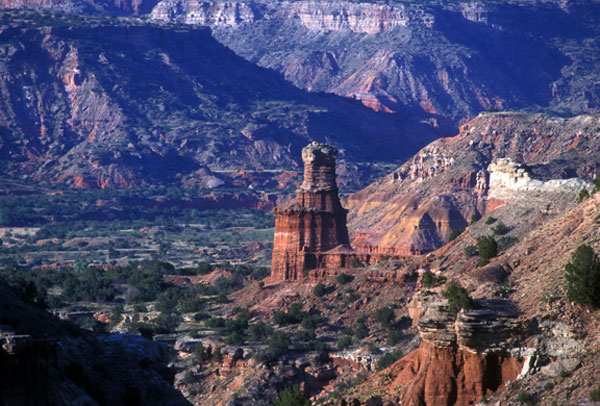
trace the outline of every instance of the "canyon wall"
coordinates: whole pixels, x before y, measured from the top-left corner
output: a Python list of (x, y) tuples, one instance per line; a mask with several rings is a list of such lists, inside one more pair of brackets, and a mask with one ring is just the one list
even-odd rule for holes
[[(578, 114), (600, 111), (598, 87), (586, 85), (591, 81), (597, 83), (596, 65), (600, 59), (599, 47), (585, 45), (587, 40), (596, 44), (599, 32), (596, 20), (600, 10), (600, 2), (570, 2), (566, 5), (559, 1), (537, 2), (517, 1), (510, 4), (498, 1), (471, 3), (439, 2), (413, 2), (384, 5), (371, 3), (298, 1), (291, 2), (247, 1), (242, 3), (189, 0), (161, 0), (149, 16), (155, 20), (209, 25), (217, 39), (248, 60), (281, 72), (288, 81), (308, 90), (328, 92), (355, 99), (378, 111), (415, 115), (426, 120), (446, 135), (452, 135), (459, 124), (488, 109), (517, 109), (533, 105), (557, 111), (567, 111)], [(549, 38), (562, 38), (555, 42)]]
[[(375, 159), (396, 161), (436, 137), (422, 125), (376, 113), (354, 101), (337, 96), (311, 93), (294, 87), (277, 73), (246, 61), (215, 40), (207, 28), (189, 26), (176, 29), (165, 25), (130, 19), (110, 19), (100, 16), (79, 16), (60, 13), (41, 15), (32, 11), (3, 11), (0, 36), (0, 92), (0, 161), (6, 174), (19, 182), (58, 183), (75, 188), (104, 188), (162, 184), (212, 188), (226, 182), (210, 172), (234, 174), (240, 171), (259, 172), (273, 179), (282, 172), (298, 169), (300, 149), (313, 139), (326, 140), (342, 150), (344, 159), (361, 156), (366, 164)], [(373, 176), (374, 165), (357, 163), (340, 174), (350, 183)], [(359, 164), (367, 170), (358, 171)]]
[(0, 8), (17, 9), (56, 10), (71, 13), (102, 13), (114, 15), (134, 15), (136, 16), (148, 14), (160, 0), (0, 0)]
[(585, 115), (567, 119), (543, 115), (511, 113), (484, 113), (463, 126), (456, 137), (438, 140), (424, 148), (411, 159), (389, 175), (349, 197), (347, 201), (352, 244), (358, 251), (392, 255), (421, 254), (435, 250), (447, 242), (452, 230), (466, 227), (474, 216), (482, 216), (503, 205), (504, 200), (521, 201), (540, 216), (555, 215), (576, 202), (578, 190), (590, 187), (589, 181), (600, 171), (600, 143), (595, 135), (600, 129), (600, 117), (596, 115)]

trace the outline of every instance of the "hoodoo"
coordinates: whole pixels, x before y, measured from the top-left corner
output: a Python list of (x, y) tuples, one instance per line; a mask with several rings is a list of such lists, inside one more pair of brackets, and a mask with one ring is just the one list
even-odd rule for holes
[(296, 192), (296, 199), (275, 208), (273, 212), (276, 216), (271, 278), (275, 280), (301, 280), (310, 269), (342, 267), (352, 255), (346, 222), (347, 210), (341, 206), (336, 182), (335, 167), (338, 150), (326, 144), (313, 142), (302, 150), (302, 158), (304, 165), (304, 180)]

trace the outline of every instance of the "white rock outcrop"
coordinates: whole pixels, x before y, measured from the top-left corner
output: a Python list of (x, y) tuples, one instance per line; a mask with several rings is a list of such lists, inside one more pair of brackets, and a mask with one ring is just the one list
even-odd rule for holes
[(547, 181), (532, 179), (522, 164), (509, 158), (499, 158), (493, 162), (488, 166), (489, 178), (489, 192), (488, 197), (502, 197), (508, 194), (512, 194), (520, 192), (550, 192), (573, 191), (578, 191), (584, 188), (589, 189), (593, 186), (589, 183), (579, 178), (565, 179), (554, 179)]

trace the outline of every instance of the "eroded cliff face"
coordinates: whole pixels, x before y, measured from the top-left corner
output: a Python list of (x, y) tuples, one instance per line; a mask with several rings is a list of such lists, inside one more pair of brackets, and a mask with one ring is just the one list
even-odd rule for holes
[(318, 2), (301, 2), (288, 4), (289, 12), (300, 20), (301, 24), (310, 30), (323, 31), (347, 31), (371, 34), (375, 34), (399, 27), (406, 26), (410, 19), (404, 7), (394, 7), (368, 4), (364, 3), (352, 4), (340, 2), (333, 2), (325, 4)]
[(161, 1), (152, 11), (150, 15), (151, 19), (166, 21), (175, 21), (181, 23), (203, 25), (214, 27), (236, 27), (244, 23), (253, 23), (257, 18), (261, 18), (261, 6), (257, 4), (236, 2), (219, 2), (197, 1), (169, 0), (167, 1)]
[(310, 1), (277, 3), (277, 7), (267, 2), (219, 2), (188, 0), (163, 0), (151, 11), (150, 18), (167, 21), (174, 21), (218, 27), (232, 27), (236, 28), (241, 25), (251, 23), (264, 18), (286, 18), (290, 20), (296, 20), (307, 29), (314, 31), (326, 31), (353, 32), (375, 34), (401, 26), (406, 26), (411, 19), (404, 6), (390, 6), (361, 3), (331, 2), (327, 3)]
[(588, 180), (594, 177), (600, 165), (596, 154), (600, 149), (596, 134), (600, 126), (600, 117), (589, 115), (563, 119), (543, 115), (509, 114), (481, 114), (463, 126), (459, 135), (450, 139), (439, 140), (426, 147), (396, 171), (365, 189), (350, 196), (347, 202), (349, 209), (349, 226), (354, 247), (362, 251), (389, 254), (421, 254), (438, 248), (446, 242), (451, 230), (467, 226), (472, 216), (487, 214), (509, 200), (521, 200), (546, 212), (539, 215), (556, 215), (564, 208), (575, 203), (578, 191), (589, 186), (585, 181), (565, 178), (580, 177)]
[[(0, 36), (0, 67), (5, 73), (0, 80), (0, 106), (0, 157), (4, 171), (16, 180), (61, 183), (76, 188), (128, 187), (148, 184), (204, 184), (212, 189), (220, 178), (210, 180), (207, 171), (240, 171), (263, 172), (274, 178), (273, 171), (292, 171), (298, 168), (298, 152), (312, 139), (325, 139), (342, 149), (344, 158), (380, 156), (382, 150), (396, 150), (386, 158), (392, 160), (411, 152), (397, 134), (418, 134), (417, 127), (424, 129), (425, 137), (409, 135), (408, 144), (421, 145), (436, 137), (420, 124), (401, 123), (390, 117), (384, 117), (355, 102), (331, 95), (314, 94), (295, 88), (275, 73), (247, 62), (214, 40), (207, 29), (190, 27), (176, 30), (132, 20), (108, 20), (102, 17), (80, 17), (59, 14), (43, 16), (30, 11), (3, 11), (6, 18)], [(356, 166), (341, 174), (347, 179), (356, 179)], [(398, 130), (408, 124), (407, 131)]]
[(149, 13), (160, 0), (0, 0), (0, 8), (19, 9), (52, 10), (58, 10), (73, 13), (104, 13), (114, 15), (133, 15), (137, 16)]
[(522, 370), (522, 363), (517, 358), (498, 354), (476, 354), (466, 351), (440, 348), (428, 343), (423, 343), (419, 349), (406, 356), (393, 367), (393, 371), (399, 371), (390, 386), (395, 389), (388, 389), (404, 404), (419, 406), (463, 406), (472, 405), (503, 387), (507, 382), (514, 381)]
[[(508, 5), (502, 2), (490, 2), (380, 5), (371, 3), (298, 1), (290, 2), (250, 1), (241, 3), (211, 2), (192, 0), (162, 0), (150, 15), (155, 19), (207, 25), (213, 28), (215, 37), (240, 55), (263, 66), (282, 72), (286, 79), (300, 87), (315, 91), (325, 91), (356, 99), (377, 111), (409, 113), (427, 119), (449, 136), (458, 123), (488, 109), (513, 109), (531, 105), (567, 110), (574, 113), (595, 112), (599, 109), (597, 89), (588, 89), (586, 75), (595, 75), (594, 63), (600, 58), (597, 49), (584, 45), (586, 41), (597, 42), (598, 30), (593, 16), (600, 12), (600, 2), (589, 3), (552, 1), (543, 3), (517, 2)], [(572, 27), (579, 27), (575, 36), (571, 35)], [(557, 42), (548, 39), (563, 38)]]

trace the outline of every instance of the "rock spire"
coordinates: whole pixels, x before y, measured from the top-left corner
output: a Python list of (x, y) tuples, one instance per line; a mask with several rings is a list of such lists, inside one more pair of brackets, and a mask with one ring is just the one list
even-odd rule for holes
[(304, 163), (304, 180), (296, 192), (296, 199), (273, 209), (276, 219), (271, 277), (275, 280), (302, 280), (308, 270), (313, 269), (344, 266), (348, 255), (351, 251), (346, 222), (347, 210), (342, 207), (338, 194), (335, 171), (335, 166), (338, 150), (326, 144), (313, 142), (302, 150), (302, 159)]

